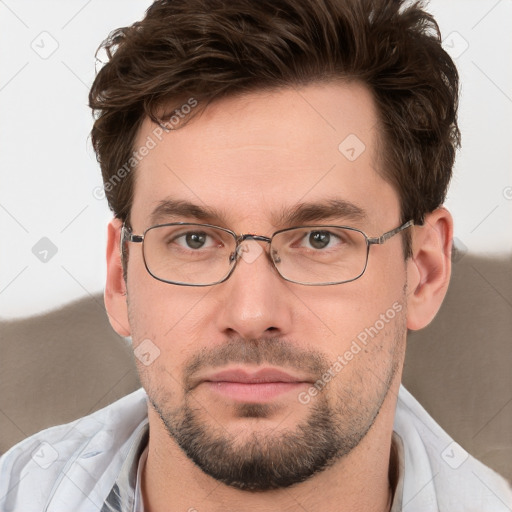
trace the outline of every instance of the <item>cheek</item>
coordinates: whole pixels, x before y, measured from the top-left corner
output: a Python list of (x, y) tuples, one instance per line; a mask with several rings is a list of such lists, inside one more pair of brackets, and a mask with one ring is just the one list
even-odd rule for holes
[(203, 289), (174, 285), (155, 280), (146, 270), (141, 257), (139, 262), (134, 259), (130, 264), (128, 271), (128, 280), (127, 284), (128, 304), (131, 326), (136, 340), (142, 337), (152, 337), (163, 341), (170, 337), (174, 337), (174, 334), (188, 328), (189, 322), (197, 316), (198, 304), (207, 292)]
[(353, 282), (335, 286), (330, 286), (306, 289), (296, 289), (295, 294), (298, 298), (297, 306), (301, 313), (298, 321), (301, 325), (301, 329), (305, 329), (312, 342), (318, 343), (326, 348), (331, 344), (333, 339), (339, 340), (340, 349), (346, 341), (355, 337), (361, 332), (379, 322), (383, 314), (393, 320), (397, 311), (404, 308), (404, 275), (396, 275), (394, 280), (388, 279), (383, 283), (377, 278), (373, 279), (371, 273), (365, 274), (360, 279)]
[(362, 397), (368, 395), (372, 389), (385, 389), (397, 373), (400, 373), (405, 353), (406, 325), (406, 312), (401, 300), (397, 300), (388, 308), (378, 315), (376, 320), (369, 321), (353, 335), (342, 341), (342, 349), (331, 359), (339, 363), (335, 369), (340, 377), (336, 381), (334, 388), (343, 396), (345, 388), (352, 389)]
[(176, 286), (158, 281), (151, 277), (143, 266), (141, 275), (140, 269), (128, 273), (128, 312), (131, 328), (134, 353), (142, 384), (147, 384), (152, 387), (156, 384), (165, 387), (179, 385), (183, 366), (190, 357), (195, 354), (208, 335), (204, 330), (204, 304), (203, 300), (208, 292), (204, 289)]
[(312, 295), (301, 292), (300, 299), (315, 313), (314, 317), (307, 310), (302, 318), (301, 325), (305, 328), (302, 332), (302, 337), (307, 336), (317, 350), (324, 352), (330, 364), (330, 372), (324, 378), (329, 379), (329, 374), (333, 374), (333, 389), (336, 396), (346, 387), (356, 386), (360, 393), (372, 383), (378, 388), (398, 371), (403, 360), (405, 351), (406, 323), (406, 304), (404, 291), (405, 275), (400, 268), (394, 268), (383, 274), (375, 269), (354, 282), (315, 290)]

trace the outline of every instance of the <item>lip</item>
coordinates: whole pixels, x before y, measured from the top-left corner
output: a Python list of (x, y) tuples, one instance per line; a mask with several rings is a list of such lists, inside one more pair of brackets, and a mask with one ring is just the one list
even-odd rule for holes
[(281, 370), (273, 368), (264, 368), (252, 373), (242, 369), (230, 369), (221, 371), (205, 378), (204, 381), (217, 382), (227, 382), (251, 384), (270, 383), (275, 383), (279, 382), (284, 383), (299, 382), (303, 382), (306, 380), (300, 377), (295, 377)]
[(282, 370), (271, 368), (266, 368), (251, 372), (238, 368), (225, 370), (213, 374), (202, 379), (201, 383), (205, 384), (211, 391), (224, 397), (232, 399), (236, 401), (243, 402), (260, 403), (269, 401), (278, 396), (291, 391), (297, 391), (302, 387), (306, 385), (311, 385), (311, 381), (301, 376), (294, 376)]

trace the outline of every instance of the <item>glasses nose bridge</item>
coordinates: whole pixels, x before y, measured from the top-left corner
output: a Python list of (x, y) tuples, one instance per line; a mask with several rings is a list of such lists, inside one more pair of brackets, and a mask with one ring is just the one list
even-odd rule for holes
[(237, 239), (237, 244), (239, 245), (243, 242), (247, 240), (253, 240), (267, 242), (269, 245), (273, 239), (268, 237), (260, 235), (250, 234), (241, 234)]
[(272, 239), (268, 237), (260, 235), (252, 234), (242, 234), (236, 237), (236, 252), (239, 257), (242, 251), (243, 251), (242, 246), (243, 242), (250, 240), (253, 240), (259, 242), (266, 242), (270, 246)]
[[(243, 242), (247, 241), (252, 240), (259, 242), (263, 242), (267, 243), (269, 248), (273, 238), (260, 235), (252, 234), (241, 234), (236, 237), (236, 249), (232, 256), (238, 263), (238, 261), (244, 252), (243, 246)], [(262, 250), (266, 253), (267, 251)]]

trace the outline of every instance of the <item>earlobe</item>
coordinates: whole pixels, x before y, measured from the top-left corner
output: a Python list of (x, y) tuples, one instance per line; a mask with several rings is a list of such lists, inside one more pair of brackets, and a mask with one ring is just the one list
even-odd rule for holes
[(125, 337), (131, 335), (128, 319), (126, 288), (126, 284), (124, 280), (120, 249), (120, 236), (123, 222), (115, 217), (108, 225), (107, 252), (106, 256), (107, 260), (107, 276), (104, 296), (105, 304), (110, 323), (115, 331), (120, 335)]
[(409, 259), (407, 268), (408, 278), (408, 293), (407, 302), (408, 306), (407, 327), (412, 330), (420, 329), (428, 325), (433, 319), (437, 313), (447, 292), (451, 273), (451, 253), (453, 230), (453, 220), (450, 213), (444, 207), (440, 207), (425, 217), (424, 226), (415, 226), (412, 235), (413, 256)]

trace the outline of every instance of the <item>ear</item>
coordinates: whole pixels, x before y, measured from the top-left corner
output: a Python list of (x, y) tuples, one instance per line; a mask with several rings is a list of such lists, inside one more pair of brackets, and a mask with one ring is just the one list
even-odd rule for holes
[(122, 221), (115, 217), (108, 225), (107, 250), (107, 275), (104, 298), (106, 308), (110, 323), (115, 331), (122, 336), (129, 336), (131, 333), (128, 320), (128, 315), (126, 289), (126, 285), (123, 276), (123, 271), (120, 250), (120, 240), (122, 225)]
[(444, 207), (440, 207), (430, 214), (426, 215), (424, 225), (413, 227), (412, 238), (412, 256), (407, 262), (408, 284), (408, 293), (407, 302), (408, 306), (407, 327), (412, 330), (418, 330), (428, 325), (433, 319), (437, 313), (447, 292), (451, 273), (451, 254), (453, 231), (453, 220), (451, 215)]

